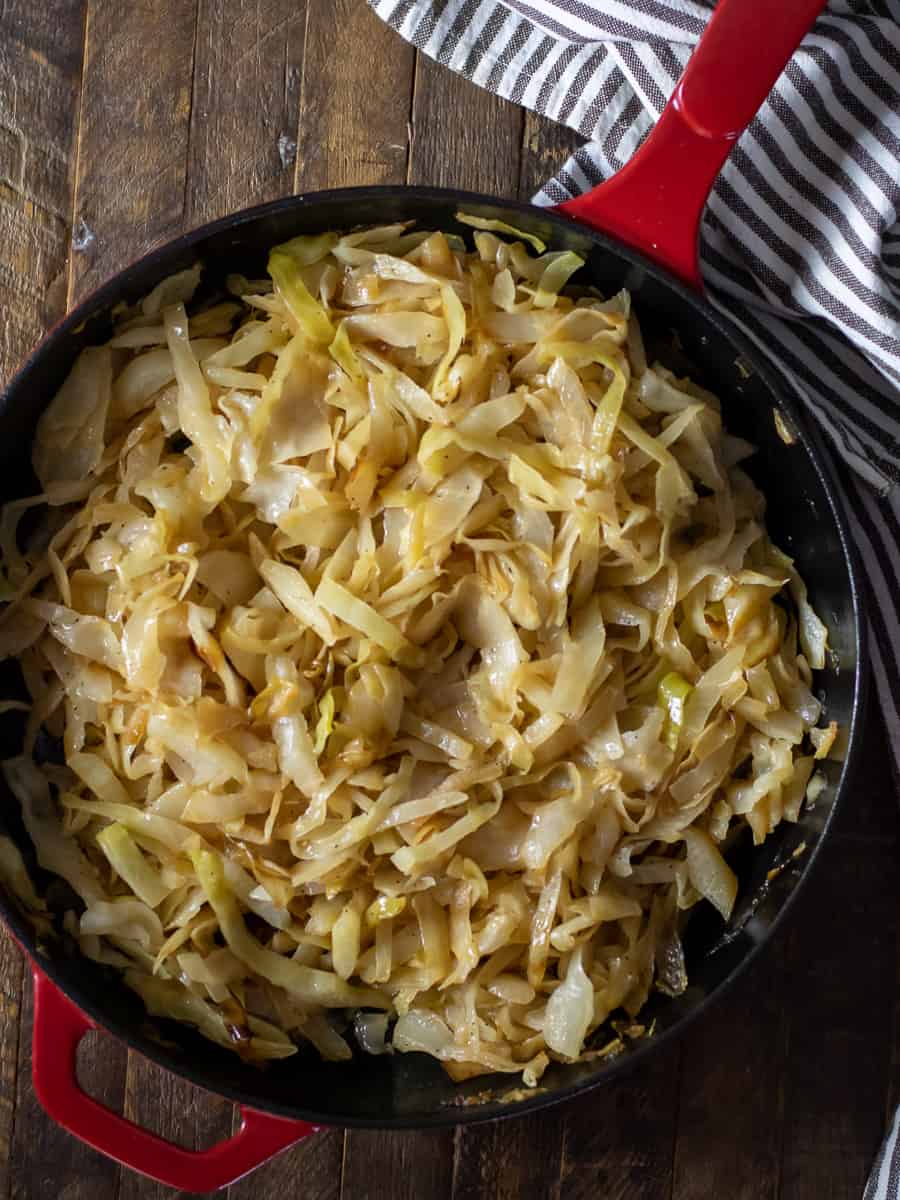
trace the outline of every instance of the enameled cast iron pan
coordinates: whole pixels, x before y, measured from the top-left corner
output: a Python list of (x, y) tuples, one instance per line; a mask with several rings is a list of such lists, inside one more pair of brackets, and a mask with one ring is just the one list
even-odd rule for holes
[[(709, 190), (739, 132), (749, 122), (824, 2), (818, 0), (722, 0), (672, 100), (643, 149), (613, 181), (554, 212), (488, 197), (424, 188), (359, 188), (296, 196), (220, 220), (157, 250), (107, 283), (51, 332), (0, 397), (0, 463), (3, 501), (37, 490), (26, 461), (36, 419), (63, 381), (80, 349), (110, 337), (109, 310), (121, 300), (134, 301), (171, 273), (200, 260), (206, 264), (205, 287), (215, 288), (223, 270), (261, 275), (269, 246), (301, 233), (413, 219), (421, 226), (467, 233), (453, 221), (458, 208), (537, 233), (553, 247), (584, 255), (597, 286), (609, 295), (624, 286), (632, 292), (650, 350), (708, 387), (722, 398), (726, 426), (760, 448), (749, 468), (768, 499), (768, 524), (774, 540), (795, 558), (829, 632), (833, 656), (815, 685), (842, 734), (842, 759), (825, 764), (829, 786), (796, 826), (782, 824), (759, 849), (746, 848), (734, 861), (741, 885), (737, 909), (725, 934), (716, 915), (698, 912), (688, 926), (686, 949), (690, 986), (680, 999), (653, 998), (646, 1011), (657, 1032), (612, 1061), (552, 1066), (530, 1096), (508, 1076), (453, 1085), (437, 1063), (422, 1055), (400, 1054), (336, 1064), (297, 1058), (255, 1069), (184, 1027), (149, 1019), (137, 998), (111, 973), (61, 943), (37, 948), (33, 931), (9, 901), (0, 895), (0, 913), (35, 965), (34, 1084), (47, 1113), (83, 1140), (140, 1172), (190, 1192), (222, 1187), (321, 1125), (425, 1128), (513, 1115), (583, 1093), (654, 1052), (705, 1010), (769, 938), (811, 868), (850, 775), (860, 732), (866, 661), (857, 570), (834, 477), (816, 431), (807, 425), (786, 382), (702, 297), (696, 254), (697, 225)], [(198, 1154), (182, 1150), (112, 1113), (81, 1092), (75, 1078), (75, 1050), (83, 1034), (94, 1026), (104, 1027), (155, 1062), (244, 1106), (242, 1130), (232, 1138)], [(2, 808), (9, 831), (35, 863), (10, 795)], [(774, 408), (799, 435), (789, 446), (775, 432)], [(464, 1104), (488, 1087), (492, 1099)], [(19, 748), (0, 744), (4, 757)]]

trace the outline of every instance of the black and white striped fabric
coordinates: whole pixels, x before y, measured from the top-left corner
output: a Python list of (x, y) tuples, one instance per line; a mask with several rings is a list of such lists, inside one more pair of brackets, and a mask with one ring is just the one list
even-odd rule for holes
[[(900, 0), (833, 0), (788, 66), (759, 115), (738, 142), (712, 193), (701, 228), (701, 260), (708, 293), (792, 379), (801, 398), (840, 456), (855, 534), (872, 590), (871, 638), (877, 689), (887, 723), (893, 768), (900, 779), (900, 433)], [(538, 204), (554, 205), (608, 177), (625, 163), (652, 127), (713, 11), (711, 0), (368, 0), (378, 14), (424, 53), (493, 92), (565, 123), (589, 139), (535, 198)]]
[(881, 1147), (878, 1156), (870, 1174), (862, 1200), (896, 1200), (900, 1193), (900, 1107), (895, 1112), (890, 1130)]

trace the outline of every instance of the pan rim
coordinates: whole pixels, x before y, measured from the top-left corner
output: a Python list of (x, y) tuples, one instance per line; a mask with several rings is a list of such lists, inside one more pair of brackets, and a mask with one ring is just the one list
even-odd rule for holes
[(131, 290), (128, 284), (158, 268), (158, 278), (164, 277), (166, 264), (217, 234), (236, 232), (268, 217), (299, 211), (314, 204), (338, 206), (356, 200), (378, 201), (401, 197), (474, 208), (514, 211), (547, 224), (559, 234), (575, 232), (626, 264), (647, 273), (695, 310), (749, 362), (778, 403), (802, 431), (808, 456), (828, 501), (830, 517), (836, 529), (848, 575), (857, 657), (855, 665), (847, 749), (830, 811), (795, 883), (761, 938), (721, 982), (669, 1028), (608, 1063), (594, 1078), (577, 1081), (518, 1101), (499, 1101), (414, 1115), (382, 1118), (327, 1113), (267, 1097), (249, 1097), (236, 1088), (208, 1081), (201, 1068), (180, 1061), (165, 1048), (106, 1013), (39, 951), (31, 926), (0, 891), (0, 916), (37, 967), (105, 1032), (109, 1032), (149, 1060), (205, 1090), (255, 1110), (333, 1128), (432, 1129), (510, 1118), (561, 1103), (615, 1080), (682, 1035), (733, 987), (771, 942), (807, 884), (824, 844), (828, 841), (859, 756), (871, 670), (867, 623), (864, 617), (865, 587), (857, 550), (852, 542), (843, 491), (820, 429), (807, 418), (788, 381), (723, 313), (667, 270), (611, 236), (528, 202), (449, 188), (402, 185), (375, 185), (329, 189), (297, 194), (241, 210), (198, 227), (155, 247), (104, 281), (50, 329), (17, 369), (0, 395), (0, 410), (12, 405), (28, 387), (30, 373), (57, 344), (91, 317), (110, 308)]

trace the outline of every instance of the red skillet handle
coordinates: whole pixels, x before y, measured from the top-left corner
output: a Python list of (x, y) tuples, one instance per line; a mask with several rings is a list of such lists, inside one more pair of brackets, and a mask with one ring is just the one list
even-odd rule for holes
[(49, 1116), (76, 1137), (114, 1160), (157, 1181), (188, 1192), (206, 1192), (220, 1189), (239, 1179), (281, 1151), (317, 1131), (311, 1124), (283, 1119), (248, 1108), (241, 1108), (242, 1125), (235, 1135), (205, 1150), (193, 1152), (176, 1146), (112, 1112), (82, 1091), (76, 1079), (76, 1050), (83, 1036), (96, 1026), (38, 968), (34, 967), (35, 1000), (32, 1057), (33, 1082), (37, 1096)]
[(559, 206), (559, 210), (591, 228), (609, 233), (664, 266), (697, 289), (702, 289), (697, 253), (699, 223), (708, 195), (737, 138), (757, 113), (798, 45), (828, 0), (720, 0), (672, 96), (651, 134), (625, 167), (609, 181)]

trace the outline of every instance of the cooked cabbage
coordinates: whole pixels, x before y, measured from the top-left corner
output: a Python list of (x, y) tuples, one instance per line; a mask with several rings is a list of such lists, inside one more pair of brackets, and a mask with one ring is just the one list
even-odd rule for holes
[[(460, 215), (475, 243), (402, 225), (299, 237), (270, 251), (270, 282), (229, 278), (233, 298), (206, 308), (194, 301), (200, 268), (174, 276), (119, 319), (110, 345), (85, 350), (39, 422), (33, 457), (44, 493), (4, 511), (0, 654), (18, 656), (32, 704), (0, 699), (0, 711), (28, 708), (23, 754), (3, 764), (40, 866), (67, 881), (79, 910), (66, 918), (85, 955), (119, 968), (152, 1014), (188, 1022), (251, 1062), (282, 1058), (307, 1044), (329, 1060), (392, 1050), (432, 1053), (456, 1080), (491, 1070), (518, 1073), (533, 1086), (550, 1059), (577, 1060), (616, 1009), (635, 1016), (654, 984), (670, 994), (686, 987), (677, 915), (703, 898), (728, 920), (739, 887), (722, 849), (743, 826), (760, 842), (780, 820), (795, 820), (839, 731), (820, 722), (811, 673), (825, 664), (826, 632), (793, 565), (764, 535), (762, 498), (735, 464), (749, 449), (724, 435), (716, 398), (647, 359), (628, 295), (565, 294), (583, 260), (497, 222)], [(0, 839), (0, 874), (34, 920), (51, 921), (13, 844)], [(65, 763), (34, 760), (42, 730), (62, 740)], [(17, 533), (27, 507), (47, 513), (29, 540)]]

